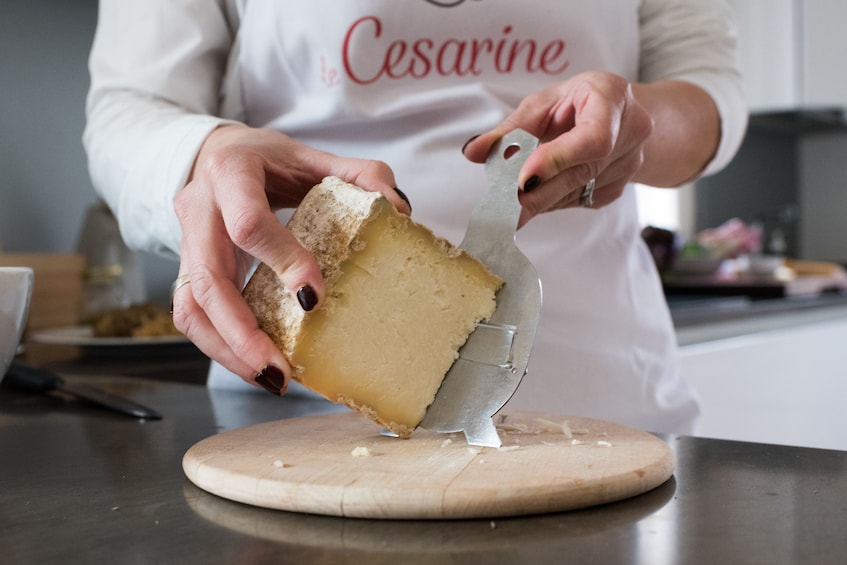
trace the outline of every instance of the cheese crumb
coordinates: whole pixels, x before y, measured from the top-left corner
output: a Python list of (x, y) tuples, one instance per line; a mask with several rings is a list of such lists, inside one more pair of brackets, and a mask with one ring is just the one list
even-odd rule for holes
[(274, 467), (281, 468), (282, 468), (286, 465), (280, 460), (275, 460), (273, 463)]
[(360, 446), (352, 449), (351, 455), (355, 457), (368, 457), (372, 456), (372, 454), (368, 447)]
[(612, 445), (610, 442), (601, 440), (599, 441), (597, 441), (596, 445), (600, 447), (612, 447)]
[(588, 433), (588, 430), (584, 429), (571, 429), (569, 421), (556, 422), (541, 418), (536, 418), (536, 420), (541, 427), (540, 432), (550, 432), (557, 433), (561, 432), (567, 439), (572, 439), (573, 435), (583, 435)]
[(530, 433), (529, 427), (527, 425), (518, 423), (499, 423), (496, 427), (499, 431), (507, 433)]
[(502, 446), (497, 448), (498, 451), (504, 452), (513, 451), (521, 448), (520, 447), (519, 445), (512, 445), (510, 446)]
[(451, 445), (453, 442), (454, 441), (450, 438), (446, 438), (441, 444), (441, 447), (445, 447)]

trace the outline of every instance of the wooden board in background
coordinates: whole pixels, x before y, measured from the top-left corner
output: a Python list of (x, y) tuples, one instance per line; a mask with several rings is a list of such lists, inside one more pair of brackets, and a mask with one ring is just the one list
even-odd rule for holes
[(85, 257), (80, 254), (0, 254), (0, 266), (24, 266), (32, 268), (34, 272), (34, 283), (27, 327), (27, 331), (74, 325), (79, 322), (83, 287), (83, 274), (86, 262)]

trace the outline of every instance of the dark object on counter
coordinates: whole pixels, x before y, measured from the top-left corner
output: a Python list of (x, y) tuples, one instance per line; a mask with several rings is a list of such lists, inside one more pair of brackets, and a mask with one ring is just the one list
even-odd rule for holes
[(652, 226), (647, 226), (643, 229), (641, 234), (649, 249), (660, 273), (671, 270), (675, 262), (677, 253), (677, 247), (676, 236), (674, 232), (669, 230)]
[(773, 299), (797, 297), (817, 297), (830, 294), (835, 295), (847, 293), (847, 288), (838, 281), (831, 281), (822, 277), (799, 277), (789, 280), (783, 280), (773, 277), (744, 274), (725, 278), (712, 275), (682, 276), (675, 273), (665, 273), (663, 277), (663, 289), (666, 296), (691, 296), (695, 295), (716, 296), (746, 296), (752, 299)]
[(12, 386), (29, 392), (46, 393), (54, 391), (66, 393), (98, 406), (141, 419), (156, 420), (163, 418), (160, 414), (153, 410), (129, 400), (98, 389), (82, 385), (69, 385), (60, 377), (50, 371), (29, 366), (17, 361), (13, 361), (3, 380), (3, 385)]

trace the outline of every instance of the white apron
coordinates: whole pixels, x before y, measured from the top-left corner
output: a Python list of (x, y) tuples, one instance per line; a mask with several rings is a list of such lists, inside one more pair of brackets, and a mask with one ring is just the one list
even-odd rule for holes
[[(253, 126), (277, 129), (308, 144), (339, 155), (383, 160), (393, 168), (399, 187), (410, 197), (414, 218), (455, 243), (460, 242), (471, 211), (485, 184), (483, 167), (466, 161), (459, 151), (466, 140), (501, 121), (525, 95), (585, 70), (607, 70), (635, 80), (638, 68), (638, 2), (634, 0), (554, 0), (532, 2), (533, 9), (515, 9), (515, 0), (391, 0), (280, 2), (273, 0), (249, 0), (242, 22), (238, 63), (245, 122)], [(543, 214), (518, 233), (518, 244), (538, 269), (543, 285), (543, 312), (526, 377), (508, 407), (602, 418), (657, 432), (692, 433), (698, 409), (692, 390), (678, 374), (675, 336), (653, 261), (640, 239), (634, 191), (630, 189), (614, 204), (597, 211), (573, 209)]]

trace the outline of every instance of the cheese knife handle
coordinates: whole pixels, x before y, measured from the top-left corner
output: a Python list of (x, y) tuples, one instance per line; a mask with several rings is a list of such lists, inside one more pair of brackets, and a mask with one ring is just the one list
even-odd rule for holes
[(463, 242), (460, 246), (482, 261), (498, 275), (496, 262), (515, 249), (515, 235), (521, 210), (519, 198), (518, 174), (523, 164), (538, 145), (539, 140), (524, 130), (517, 129), (508, 133), (495, 143), (486, 162), (487, 189), (472, 213)]
[(10, 385), (22, 390), (30, 392), (45, 392), (59, 388), (63, 382), (61, 378), (48, 371), (29, 366), (19, 361), (13, 361), (10, 366), (3, 380), (4, 384)]

